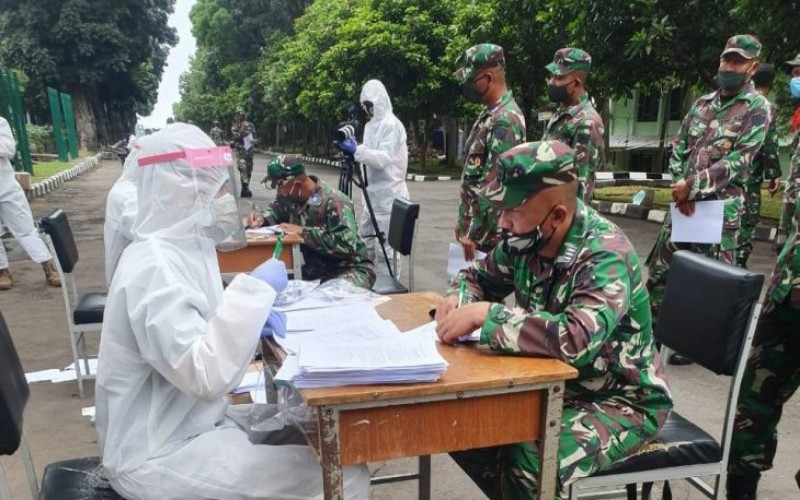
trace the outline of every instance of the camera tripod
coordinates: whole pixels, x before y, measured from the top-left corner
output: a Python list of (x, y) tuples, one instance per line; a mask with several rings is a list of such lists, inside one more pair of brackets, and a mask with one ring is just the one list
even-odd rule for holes
[(365, 235), (364, 238), (377, 238), (380, 245), (389, 274), (392, 279), (395, 279), (394, 272), (388, 258), (388, 254), (385, 247), (385, 235), (380, 229), (371, 202), (367, 189), (367, 180), (366, 175), (361, 164), (355, 161), (353, 157), (346, 154), (340, 164), (340, 173), (338, 189), (352, 199), (352, 187), (354, 184), (361, 189), (375, 234), (373, 235)]

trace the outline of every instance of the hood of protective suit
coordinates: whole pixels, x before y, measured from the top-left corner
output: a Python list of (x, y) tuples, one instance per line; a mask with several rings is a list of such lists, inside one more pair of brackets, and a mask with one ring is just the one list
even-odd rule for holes
[(373, 105), (374, 115), (372, 119), (382, 119), (393, 111), (390, 98), (383, 84), (378, 80), (369, 80), (364, 85), (360, 97), (360, 102), (370, 101)]
[[(138, 195), (138, 214), (132, 230), (135, 239), (157, 238), (182, 239), (205, 236), (204, 231), (215, 224), (213, 201), (218, 191), (229, 179), (228, 168), (224, 166), (208, 168), (189, 167), (186, 158), (135, 167), (134, 180)], [(139, 142), (137, 158), (142, 159), (152, 156), (187, 150), (216, 147), (215, 143), (198, 127), (182, 123), (175, 123)]]

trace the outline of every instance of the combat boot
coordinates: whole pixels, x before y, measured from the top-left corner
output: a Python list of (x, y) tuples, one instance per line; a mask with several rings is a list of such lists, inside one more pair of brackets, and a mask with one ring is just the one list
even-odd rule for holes
[(42, 265), (45, 275), (46, 281), (49, 286), (56, 287), (61, 287), (61, 280), (53, 261), (49, 260), (50, 261), (43, 262)]
[(244, 183), (243, 181), (242, 186), (240, 198), (250, 198), (252, 197), (252, 193), (250, 189), (249, 188), (249, 183)]
[(747, 476), (743, 475), (728, 475), (727, 480), (727, 500), (756, 500), (757, 485), (761, 475), (751, 475)]
[(9, 269), (8, 268), (0, 270), (0, 290), (6, 290), (11, 289), (13, 285), (12, 280)]

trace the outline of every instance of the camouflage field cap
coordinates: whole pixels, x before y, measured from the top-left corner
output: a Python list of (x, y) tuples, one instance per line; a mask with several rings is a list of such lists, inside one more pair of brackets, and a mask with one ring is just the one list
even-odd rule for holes
[(463, 84), (472, 78), (477, 70), (490, 67), (498, 66), (503, 67), (505, 63), (504, 52), (503, 48), (494, 44), (485, 43), (473, 46), (466, 50), (459, 58), (457, 62), (458, 67), (454, 73), (455, 78), (462, 84)]
[(785, 61), (785, 64), (789, 66), (800, 66), (800, 53), (798, 53), (795, 57), (794, 59)]
[(568, 145), (559, 141), (550, 140), (538, 142), (531, 142), (518, 145), (499, 156), (497, 168), (497, 177), (478, 193), (499, 209), (508, 209), (520, 205), (545, 188), (563, 185), (576, 180), (577, 176), (574, 153)]
[(746, 59), (753, 59), (759, 57), (762, 46), (759, 40), (752, 35), (746, 34), (741, 35), (736, 35), (729, 38), (721, 55), (721, 56), (725, 56), (726, 54), (735, 53), (740, 55)]
[(576, 48), (563, 48), (556, 51), (553, 61), (545, 67), (550, 73), (556, 76), (560, 76), (568, 74), (575, 71), (589, 71), (591, 66), (591, 56), (584, 50)]
[(271, 181), (271, 187), (274, 188), (281, 183), (287, 180), (290, 180), (305, 173), (305, 169), (298, 155), (278, 155), (268, 164), (267, 171), (267, 175), (263, 182)]
[(237, 108), (236, 111), (236, 115), (245, 115), (245, 112), (243, 108)]

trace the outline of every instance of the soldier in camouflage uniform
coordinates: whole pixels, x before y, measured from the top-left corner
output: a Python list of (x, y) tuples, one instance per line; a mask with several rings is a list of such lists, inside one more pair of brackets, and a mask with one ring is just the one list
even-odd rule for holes
[(506, 86), (504, 67), (504, 53), (502, 47), (491, 44), (480, 44), (467, 49), (461, 58), (455, 76), (462, 85), (465, 99), (470, 102), (480, 103), (485, 106), (472, 127), (465, 144), (458, 219), (455, 232), (457, 240), (461, 243), (467, 260), (472, 260), (476, 249), (485, 252), (491, 250), (500, 239), (497, 223), (498, 213), (491, 205), (477, 195), (477, 191), (486, 185), (492, 178), (494, 162), (499, 155), (525, 140), (526, 128), (524, 116)]
[[(520, 144), (499, 157), (497, 179), (480, 192), (501, 212), (499, 223), (505, 233), (502, 240), (483, 261), (476, 261), (456, 277), (436, 311), (437, 333), (443, 342), (452, 342), (480, 327), (480, 343), (500, 353), (551, 357), (562, 360), (578, 370), (578, 379), (567, 381), (559, 452), (558, 477), (561, 488), (579, 477), (589, 476), (634, 453), (657, 435), (672, 407), (672, 399), (652, 334), (650, 306), (636, 252), (622, 230), (577, 198), (577, 171), (572, 150), (558, 140)], [(537, 499), (536, 479), (541, 461), (533, 443), (518, 444), (454, 453), (453, 458), (490, 498)], [(467, 283), (463, 306), (456, 308), (460, 279)], [(509, 310), (502, 302), (513, 291), (517, 305)]]
[(246, 119), (245, 113), (242, 109), (238, 109), (231, 130), (232, 142), (231, 146), (235, 148), (237, 159), (237, 168), (239, 169), (242, 186), (240, 198), (252, 198), (252, 193), (249, 187), (253, 166), (253, 127)]
[[(769, 104), (766, 98), (756, 92), (750, 79), (757, 67), (761, 43), (752, 35), (738, 35), (729, 39), (721, 56), (718, 76), (720, 90), (700, 97), (692, 106), (675, 138), (669, 168), (675, 182), (672, 186), (672, 197), (681, 213), (688, 215), (694, 213), (694, 201), (724, 200), (724, 216), (722, 238), (720, 245), (689, 243), (673, 243), (671, 218), (667, 215), (647, 262), (649, 271), (648, 286), (655, 319), (660, 306), (673, 253), (681, 249), (703, 254), (730, 264), (735, 264), (744, 202), (744, 183), (748, 176), (753, 162), (759, 155), (766, 138), (770, 116)], [(671, 362), (686, 363), (685, 359), (675, 357)]]
[(559, 140), (569, 145), (575, 153), (578, 171), (579, 189), (578, 196), (587, 204), (591, 203), (595, 182), (595, 171), (603, 167), (605, 162), (604, 147), (604, 129), (603, 120), (592, 104), (585, 88), (591, 64), (591, 57), (587, 52), (576, 48), (562, 48), (555, 53), (554, 60), (546, 67), (551, 75), (548, 84), (548, 98), (559, 106), (547, 124), (542, 140)]
[[(779, 220), (778, 231), (775, 241), (775, 248), (778, 252), (782, 247), (782, 243), (785, 242), (786, 236), (792, 232), (792, 222), (798, 197), (798, 193), (800, 193), (800, 162), (791, 165), (784, 192), (783, 209)], [(791, 121), (793, 137), (792, 145), (789, 151), (794, 151), (800, 138), (800, 117), (800, 97), (793, 94), (792, 97), (795, 112)], [(800, 53), (794, 59), (785, 62), (790, 78), (800, 78)]]
[(778, 150), (777, 108), (767, 97), (775, 77), (774, 65), (762, 64), (753, 76), (753, 81), (756, 91), (767, 99), (770, 110), (770, 120), (762, 150), (753, 162), (751, 171), (744, 184), (745, 200), (745, 206), (740, 233), (740, 241), (737, 250), (737, 267), (747, 267), (747, 263), (753, 247), (752, 240), (755, 229), (760, 220), (761, 196), (761, 188), (764, 181), (769, 181), (769, 189), (772, 195), (776, 193), (779, 187), (781, 172)]
[(217, 146), (221, 146), (225, 144), (223, 130), (219, 126), (219, 122), (216, 120), (214, 120), (212, 128), (209, 133), (210, 137)]
[[(777, 446), (777, 428), (784, 404), (791, 398), (800, 385), (800, 236), (797, 226), (800, 221), (800, 210), (796, 210), (791, 233), (779, 256), (768, 286), (763, 310), (754, 339), (741, 386), (731, 448), (728, 472), (728, 498), (732, 500), (755, 499), (757, 483), (762, 472), (771, 469)], [(796, 143), (792, 155), (792, 164), (800, 165), (800, 144)]]
[(302, 269), (303, 279), (327, 281), (333, 279), (344, 279), (364, 288), (371, 288), (376, 278), (372, 262), (368, 259), (365, 244), (358, 235), (352, 201), (342, 193), (316, 177), (305, 173), (305, 167), (295, 155), (283, 155), (274, 158), (268, 166), (268, 173), (263, 182), (271, 181), (271, 187), (277, 189), (277, 198), (262, 214), (251, 217), (248, 225), (254, 227), (279, 224), (286, 232), (299, 234), (304, 241), (301, 247), (304, 263)]

